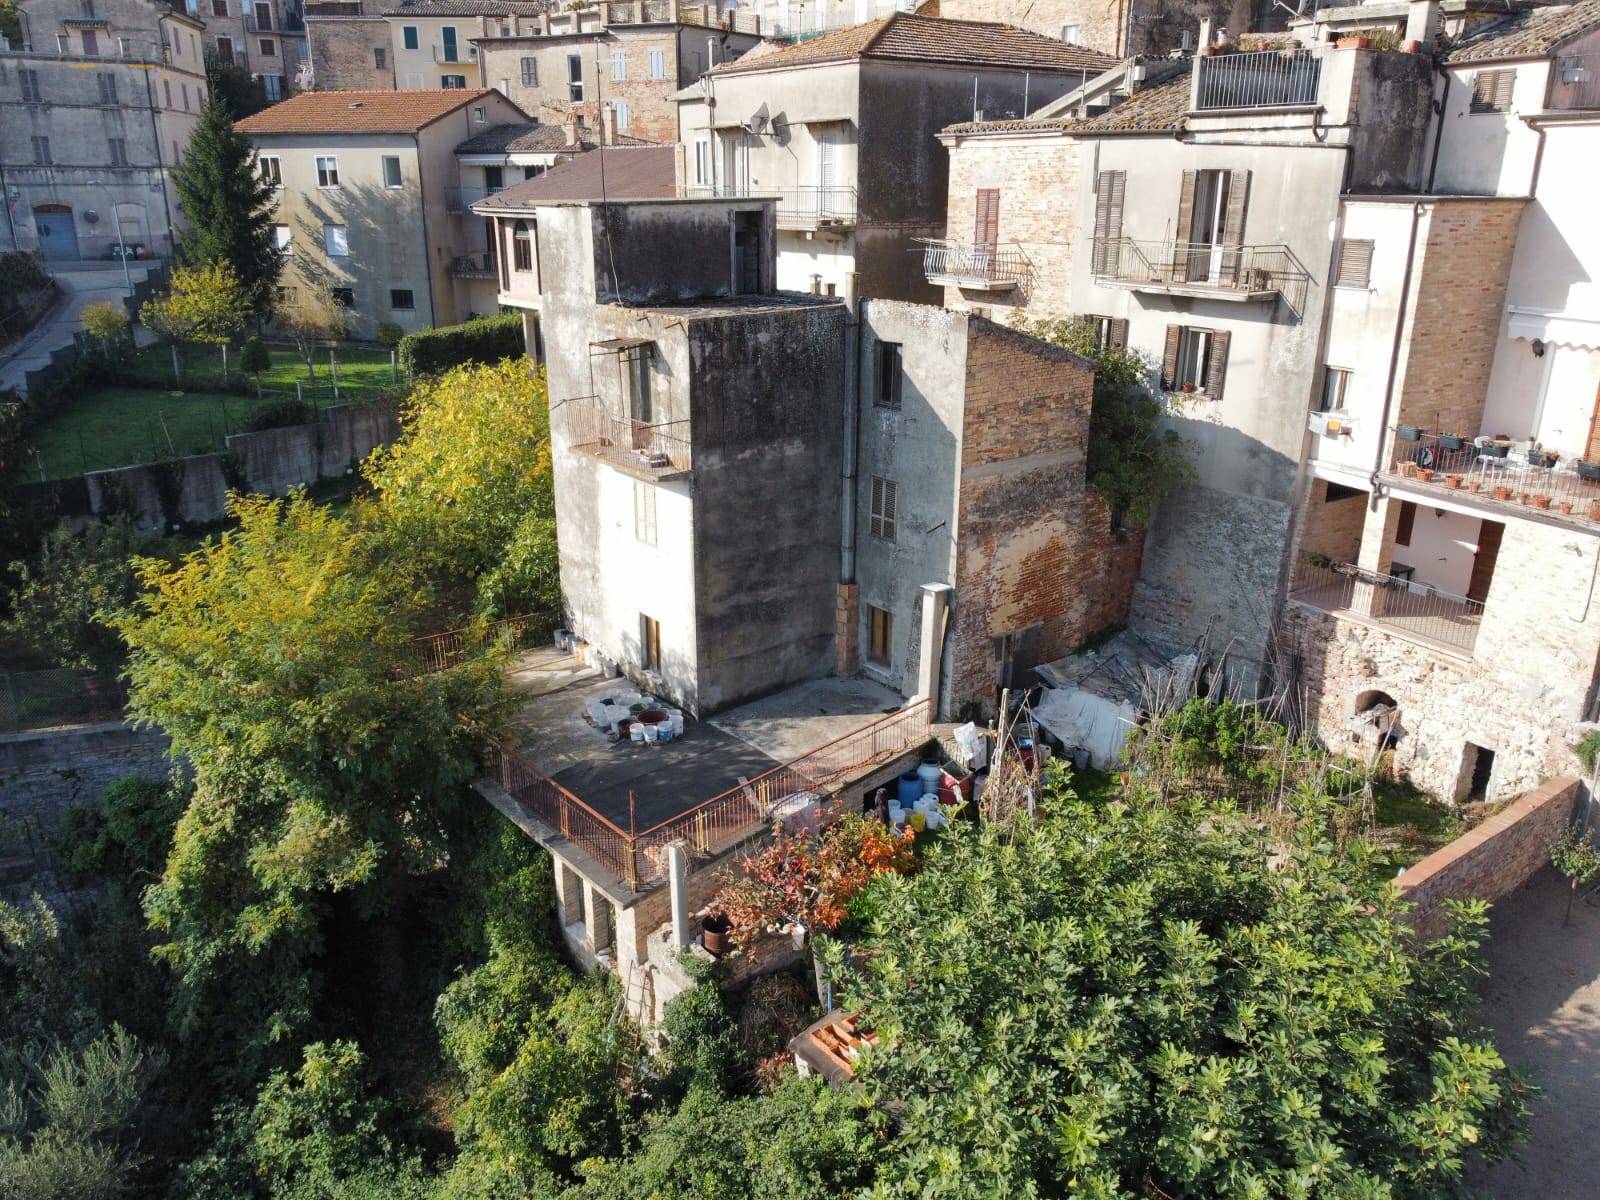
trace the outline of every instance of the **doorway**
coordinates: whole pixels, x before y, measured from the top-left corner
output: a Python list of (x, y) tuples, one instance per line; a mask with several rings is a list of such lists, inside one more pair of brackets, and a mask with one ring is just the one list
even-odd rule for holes
[(1193, 208), (1188, 235), (1188, 271), (1185, 279), (1191, 282), (1216, 283), (1220, 278), (1232, 171), (1211, 169), (1196, 172)]
[(761, 266), (761, 214), (757, 212), (738, 212), (733, 215), (734, 237), (734, 264), (733, 294), (738, 295), (754, 295), (762, 293)]
[(1463, 756), (1462, 777), (1463, 792), (1460, 798), (1462, 803), (1482, 802), (1488, 799), (1495, 760), (1495, 750), (1468, 742)]
[(81, 258), (72, 210), (69, 206), (58, 204), (42, 204), (34, 208), (34, 220), (40, 254), (48, 260), (75, 260)]

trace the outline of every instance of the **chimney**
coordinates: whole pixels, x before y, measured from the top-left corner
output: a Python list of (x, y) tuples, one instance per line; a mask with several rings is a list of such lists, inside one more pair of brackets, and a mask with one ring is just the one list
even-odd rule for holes
[(580, 125), (578, 116), (575, 111), (568, 111), (563, 119), (566, 146), (575, 148), (579, 143), (579, 129)]
[(1211, 45), (1213, 38), (1213, 22), (1208, 16), (1199, 21), (1198, 48), (1203, 50)]
[(1419, 42), (1425, 51), (1433, 47), (1440, 30), (1440, 5), (1438, 0), (1410, 0), (1407, 11), (1407, 21), (1403, 39), (1408, 42)]
[(613, 146), (617, 143), (617, 115), (615, 107), (608, 104), (602, 114), (602, 132), (601, 141), (602, 145)]

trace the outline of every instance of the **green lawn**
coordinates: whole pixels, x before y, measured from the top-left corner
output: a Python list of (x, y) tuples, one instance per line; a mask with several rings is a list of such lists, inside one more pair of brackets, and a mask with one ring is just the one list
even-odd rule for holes
[[(292, 390), (296, 382), (326, 388), (331, 382), (330, 349), (317, 350), (315, 361), (315, 377), (308, 377), (305, 364), (291, 347), (268, 346), (273, 366), (261, 376), (262, 387)], [(338, 374), (341, 385), (368, 388), (393, 386), (388, 350), (345, 348), (338, 351)], [(196, 346), (191, 348), (185, 373), (186, 386), (198, 388), (216, 384), (223, 374), (220, 349)], [(137, 350), (131, 365), (141, 380), (170, 386), (172, 380), (171, 352), (165, 345), (157, 344)], [(229, 367), (238, 371), (238, 350), (229, 351)]]

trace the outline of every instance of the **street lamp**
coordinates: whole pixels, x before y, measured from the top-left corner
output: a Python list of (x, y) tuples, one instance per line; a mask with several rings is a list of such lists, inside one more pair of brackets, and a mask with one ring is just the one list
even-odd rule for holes
[(131, 273), (128, 263), (128, 247), (123, 237), (117, 205), (106, 184), (99, 180), (89, 180), (85, 186), (100, 187), (107, 197), (112, 212), (118, 247), (127, 290), (130, 298), (134, 297), (134, 290), (131, 280)]

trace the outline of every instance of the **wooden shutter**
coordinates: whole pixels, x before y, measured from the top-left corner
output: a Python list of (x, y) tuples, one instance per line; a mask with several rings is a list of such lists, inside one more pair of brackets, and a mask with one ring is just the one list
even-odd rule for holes
[(1092, 272), (1098, 275), (1109, 274), (1117, 258), (1115, 243), (1120, 238), (1125, 194), (1125, 171), (1100, 171), (1096, 180), (1096, 206), (1092, 253)]
[(1209, 358), (1204, 388), (1207, 399), (1218, 400), (1222, 398), (1225, 382), (1230, 336), (1228, 332), (1211, 330)]
[(1371, 266), (1375, 242), (1365, 239), (1340, 239), (1338, 266), (1334, 286), (1366, 289), (1369, 285)]
[(1162, 362), (1161, 385), (1164, 391), (1175, 391), (1178, 362), (1183, 330), (1181, 326), (1170, 324), (1167, 328)]
[(1470, 106), (1472, 112), (1505, 112), (1510, 110), (1515, 79), (1515, 71), (1511, 69), (1499, 69), (1478, 72), (1474, 78), (1474, 90)]
[(1187, 170), (1183, 172), (1177, 217), (1174, 252), (1168, 269), (1171, 280), (1181, 282), (1187, 277), (1188, 265), (1187, 247), (1192, 238), (1194, 209), (1198, 174), (1197, 170)]
[(520, 59), (521, 83), (525, 88), (537, 85), (537, 71), (535, 58), (525, 56)]
[[(1250, 173), (1247, 169), (1230, 172), (1226, 207), (1224, 215), (1223, 246), (1230, 248), (1243, 246)], [(1244, 263), (1243, 255), (1234, 250), (1224, 250), (1221, 266), (1223, 278), (1238, 285), (1241, 267)]]
[(1500, 523), (1483, 520), (1480, 524), (1477, 550), (1475, 554), (1466, 597), (1480, 603), (1485, 603), (1495, 570), (1504, 528)]
[(1108, 323), (1107, 341), (1109, 346), (1118, 349), (1125, 349), (1127, 345), (1129, 322), (1125, 319), (1111, 318)]
[(997, 245), (1000, 193), (999, 189), (979, 189), (976, 194), (974, 237), (975, 247), (993, 253)]
[(1402, 501), (1395, 536), (1395, 545), (1410, 547), (1412, 540), (1417, 509), (1417, 505), (1410, 501)]

